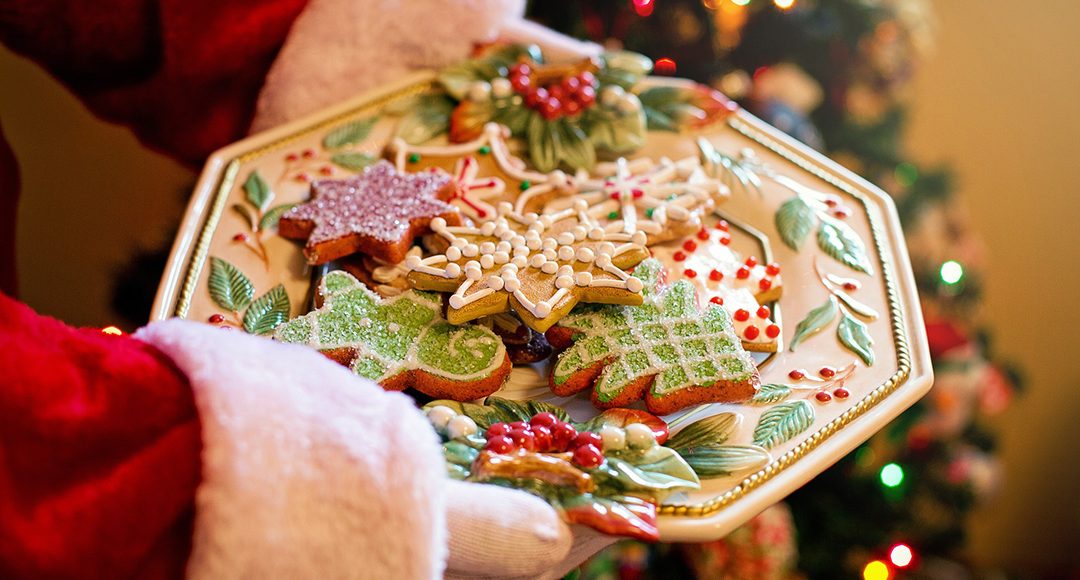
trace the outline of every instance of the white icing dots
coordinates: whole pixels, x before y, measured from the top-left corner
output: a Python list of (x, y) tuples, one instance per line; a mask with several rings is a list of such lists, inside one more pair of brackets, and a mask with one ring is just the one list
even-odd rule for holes
[(637, 278), (632, 277), (626, 280), (626, 286), (629, 291), (636, 293), (641, 292), (643, 288), (643, 283)]
[[(610, 235), (586, 213), (587, 204), (579, 199), (572, 208), (549, 214), (524, 216), (510, 212), (507, 205), (500, 205), (500, 213), (491, 220), (474, 227), (439, 228), (438, 234), (447, 240), (449, 247), (444, 254), (412, 262), (412, 269), (422, 273), (457, 278), (464, 272), (465, 278), (450, 299), (450, 308), (461, 309), (498, 291), (515, 295), (514, 307), (527, 309), (536, 319), (551, 316), (552, 309), (576, 292), (576, 288), (603, 287), (640, 293), (642, 286), (614, 264), (613, 257), (628, 251), (644, 252), (644, 234), (635, 236), (617, 232)], [(542, 284), (529, 285), (527, 277), (554, 276), (555, 291), (549, 296), (534, 296)], [(549, 231), (558, 223), (558, 233)], [(575, 271), (575, 264), (584, 271)]]

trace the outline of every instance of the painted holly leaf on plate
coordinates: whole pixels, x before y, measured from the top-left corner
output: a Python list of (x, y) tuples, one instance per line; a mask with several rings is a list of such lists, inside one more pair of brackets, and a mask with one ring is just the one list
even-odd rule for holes
[(669, 286), (663, 285), (661, 262), (651, 259), (642, 262), (632, 274), (643, 282), (643, 304), (638, 307), (611, 305), (579, 307), (546, 334), (554, 346), (567, 349), (559, 355), (550, 377), (550, 386), (557, 395), (566, 396), (592, 387), (592, 402), (600, 408), (623, 407), (643, 398), (650, 412), (663, 415), (693, 404), (747, 400), (755, 394), (759, 379), (754, 361), (743, 348), (725, 308), (711, 304), (699, 309), (695, 286), (683, 279)]
[[(357, 374), (379, 383), (386, 389), (399, 390), (411, 387), (436, 398), (472, 399), (482, 397), (498, 389), (511, 368), (503, 343), (490, 329), (479, 325), (452, 326), (442, 316), (441, 300), (437, 294), (411, 291), (389, 298), (382, 298), (343, 270), (326, 274), (320, 285), (320, 293), (324, 300), (322, 307), (279, 326), (273, 336), (279, 341), (309, 345), (350, 368)], [(463, 393), (457, 389), (462, 383), (481, 381), (486, 393), (470, 389)]]
[(815, 415), (813, 407), (806, 400), (800, 400), (779, 404), (769, 409), (762, 414), (753, 434), (753, 440), (755, 444), (768, 449), (775, 447), (789, 440), (810, 427), (814, 420)]

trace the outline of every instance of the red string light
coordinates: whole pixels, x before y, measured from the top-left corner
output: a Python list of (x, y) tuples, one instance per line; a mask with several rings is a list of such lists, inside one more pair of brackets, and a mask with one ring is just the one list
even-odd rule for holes
[(664, 57), (657, 60), (654, 65), (654, 70), (657, 74), (664, 75), (673, 75), (676, 71), (676, 63), (673, 59)]
[(641, 17), (648, 17), (653, 13), (654, 7), (654, 0), (632, 0), (633, 7), (637, 15)]

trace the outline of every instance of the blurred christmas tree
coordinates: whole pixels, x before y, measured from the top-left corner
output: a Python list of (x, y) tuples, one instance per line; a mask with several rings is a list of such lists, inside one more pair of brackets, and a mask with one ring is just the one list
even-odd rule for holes
[(934, 18), (927, 2), (920, 0), (550, 0), (531, 3), (530, 17), (560, 31), (616, 49), (639, 51), (657, 61), (657, 72), (695, 79), (719, 88), (755, 114), (876, 183), (893, 196), (900, 211), (921, 292), (937, 382), (929, 395), (878, 435), (790, 497), (785, 504), (770, 509), (720, 543), (650, 547), (623, 543), (583, 568), (582, 577), (659, 578), (663, 577), (808, 578), (862, 577), (873, 580), (895, 577), (953, 577), (967, 567), (963, 551), (966, 515), (979, 500), (995, 490), (999, 478), (992, 433), (985, 420), (1006, 408), (1019, 382), (1015, 372), (993, 357), (985, 330), (978, 326), (980, 244), (967, 225), (964, 212), (951, 200), (951, 179), (947, 168), (923, 168), (906, 156), (903, 143), (909, 82), (933, 41)]

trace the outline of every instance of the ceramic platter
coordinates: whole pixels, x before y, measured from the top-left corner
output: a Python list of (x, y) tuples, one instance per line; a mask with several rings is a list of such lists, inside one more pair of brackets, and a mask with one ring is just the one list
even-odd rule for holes
[[(699, 246), (723, 236), (740, 260), (753, 256), (759, 263), (746, 284), (759, 283), (761, 269), (773, 263), (781, 268), (782, 295), (759, 326), (778, 325), (777, 353), (754, 352), (763, 387), (753, 401), (692, 406), (665, 417), (673, 434), (710, 417), (726, 415), (724, 444), (755, 451), (758, 460), (735, 464), (727, 475), (700, 478), (700, 488), (666, 496), (656, 510), (660, 538), (666, 541), (699, 541), (719, 538), (818, 474), (910, 406), (930, 388), (932, 376), (919, 305), (896, 210), (886, 195), (865, 181), (742, 110), (734, 110), (665, 130), (648, 130), (643, 146), (625, 156), (629, 159), (695, 159), (707, 176), (728, 186), (729, 193), (704, 220), (704, 231), (650, 248), (666, 263), (669, 281), (688, 279), (704, 291), (699, 300), (707, 299), (711, 268), (706, 255), (683, 248), (687, 239)], [(265, 335), (287, 314), (290, 319), (310, 311), (320, 272), (306, 264), (302, 243), (277, 236), (274, 223), (286, 206), (309, 199), (311, 179), (351, 177), (376, 158), (390, 158), (387, 147), (418, 98), (443, 91), (435, 73), (424, 73), (283, 127), (245, 139), (215, 153), (208, 162), (190, 202), (156, 298), (152, 319), (175, 317), (240, 326)], [(547, 364), (517, 365), (497, 396), (505, 399), (545, 401), (564, 407), (576, 421), (585, 421), (597, 413), (586, 394), (556, 398), (547, 387)], [(226, 312), (211, 295), (209, 280), (214, 260), (231, 265), (251, 283), (258, 312)], [(509, 151), (528, 161), (526, 140), (509, 140)], [(646, 78), (642, 86), (693, 87), (676, 81)], [(447, 142), (442, 134), (417, 145), (435, 146)], [(824, 366), (837, 371), (833, 377), (821, 376)], [(796, 251), (784, 238), (801, 241)]]

